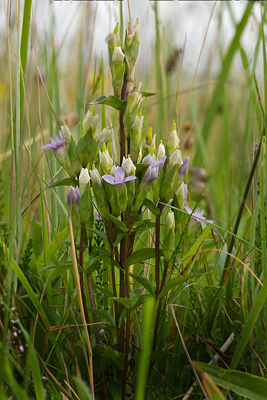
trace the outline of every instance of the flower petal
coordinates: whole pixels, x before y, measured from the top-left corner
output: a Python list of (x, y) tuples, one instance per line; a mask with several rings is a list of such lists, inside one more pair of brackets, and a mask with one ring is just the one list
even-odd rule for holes
[(137, 177), (133, 175), (131, 175), (127, 177), (124, 179), (124, 182), (130, 181), (136, 179), (137, 179)]
[(102, 178), (103, 179), (108, 183), (114, 185), (116, 184), (115, 178), (113, 176), (109, 175), (103, 175)]
[(115, 178), (115, 184), (120, 184), (124, 182), (125, 174), (125, 170), (124, 172), (123, 168), (119, 167), (120, 168), (117, 168), (114, 174)]

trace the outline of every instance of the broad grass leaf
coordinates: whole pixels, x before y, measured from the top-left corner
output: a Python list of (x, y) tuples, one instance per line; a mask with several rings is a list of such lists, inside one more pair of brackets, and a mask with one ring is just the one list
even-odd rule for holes
[(79, 186), (79, 181), (73, 178), (65, 178), (58, 181), (54, 182), (48, 186), (45, 187), (45, 190), (55, 187), (64, 186), (71, 186), (75, 187)]
[(110, 313), (104, 310), (100, 310), (87, 307), (89, 308), (87, 309), (94, 313), (98, 315), (108, 322), (113, 326), (115, 327), (115, 323), (114, 319)]
[(144, 248), (136, 251), (127, 258), (127, 265), (130, 265), (142, 262), (146, 260), (155, 258), (155, 248)]
[(202, 381), (204, 386), (206, 390), (210, 400), (226, 400), (226, 399), (223, 394), (217, 386), (213, 381), (209, 375), (205, 373), (203, 373), (202, 376)]
[(267, 379), (262, 378), (248, 373), (234, 370), (228, 370), (212, 365), (207, 364), (200, 362), (195, 362), (194, 365), (199, 369), (207, 373), (211, 377), (215, 384), (226, 389), (230, 390), (243, 397), (246, 397), (252, 400), (266, 400), (267, 386)]
[(86, 383), (79, 379), (75, 376), (72, 376), (72, 378), (74, 382), (78, 392), (79, 398), (81, 400), (93, 400), (90, 389), (86, 384)]
[(158, 296), (159, 298), (163, 297), (171, 290), (190, 279), (192, 279), (195, 275), (196, 274), (192, 274), (190, 275), (174, 278), (168, 281), (168, 283), (166, 283), (162, 290), (159, 294)]

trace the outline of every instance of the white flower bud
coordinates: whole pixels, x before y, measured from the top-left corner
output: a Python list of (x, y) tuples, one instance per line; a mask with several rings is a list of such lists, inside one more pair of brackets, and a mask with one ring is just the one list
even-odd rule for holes
[(133, 175), (135, 175), (135, 172), (136, 168), (133, 163), (130, 157), (129, 156), (126, 160), (124, 156), (123, 159), (122, 164), (121, 166), (125, 172), (126, 174), (126, 176)]
[(83, 134), (87, 134), (86, 133), (89, 129), (90, 127), (92, 130), (93, 135), (96, 129), (97, 124), (99, 116), (98, 114), (94, 116), (90, 110), (89, 110), (86, 115), (82, 123), (83, 130)]
[(164, 230), (164, 238), (166, 238), (168, 234), (171, 229), (175, 229), (175, 222), (174, 213), (171, 211), (170, 210), (167, 214), (165, 221)]
[(140, 148), (139, 153), (137, 159), (137, 163), (140, 163), (142, 159), (142, 148)]
[(92, 181), (93, 188), (94, 187), (101, 187), (102, 185), (102, 179), (97, 169), (95, 168), (92, 170), (90, 170), (90, 174)]
[(79, 176), (79, 191), (81, 195), (82, 195), (88, 182), (90, 182), (91, 177), (90, 179), (89, 173), (87, 168), (82, 168), (82, 169)]
[(176, 130), (172, 130), (169, 136), (167, 148), (168, 148), (169, 155), (173, 154), (179, 147), (180, 139), (178, 137), (177, 132)]
[(118, 166), (114, 165), (113, 165), (110, 172), (110, 175), (115, 176), (115, 171), (118, 169), (116, 168), (120, 168)]
[(159, 160), (163, 157), (165, 156), (165, 148), (163, 144), (161, 143), (160, 143), (157, 154), (157, 160)]
[(121, 47), (119, 46), (120, 47), (115, 47), (112, 57), (112, 63), (115, 64), (123, 64), (123, 61), (125, 56), (122, 51)]
[(180, 150), (178, 149), (170, 156), (169, 161), (169, 163), (167, 167), (167, 172), (173, 167), (176, 165), (178, 165), (179, 168), (183, 163), (183, 162)]
[(100, 164), (102, 169), (105, 175), (106, 174), (110, 174), (111, 169), (113, 166), (113, 161), (109, 154), (108, 150), (104, 150), (106, 151), (104, 152), (99, 151)]

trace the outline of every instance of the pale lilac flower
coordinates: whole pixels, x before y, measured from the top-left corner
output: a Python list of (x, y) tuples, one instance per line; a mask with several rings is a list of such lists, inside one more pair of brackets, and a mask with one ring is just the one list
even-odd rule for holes
[(203, 210), (200, 208), (196, 209), (194, 212), (188, 207), (186, 206), (184, 207), (187, 213), (191, 215), (191, 219), (197, 222), (197, 223), (201, 223), (202, 222), (206, 224), (211, 224), (214, 222), (211, 220), (206, 220), (206, 218), (204, 216), (204, 210)]
[(159, 170), (162, 168), (167, 157), (167, 156), (162, 157), (159, 161), (156, 161), (152, 156), (148, 155), (148, 164), (154, 168), (159, 168)]
[[(159, 166), (155, 167), (151, 164), (148, 168), (146, 172), (145, 173), (143, 178), (145, 182), (152, 182), (158, 177), (159, 169), (161, 168), (157, 167)], [(154, 158), (153, 160), (155, 161)]]
[(41, 149), (42, 150), (47, 150), (49, 149), (54, 151), (59, 151), (60, 148), (65, 146), (66, 140), (63, 135), (61, 131), (59, 133), (60, 139), (57, 135), (55, 138), (56, 139), (50, 138), (50, 142), (52, 143), (42, 146)]
[(67, 198), (69, 206), (76, 205), (74, 206), (78, 206), (80, 201), (81, 197), (78, 187), (78, 185), (75, 190), (73, 186), (70, 186), (70, 188), (67, 195)]
[(188, 184), (184, 184), (184, 201), (186, 201), (188, 192), (187, 185)]
[(102, 178), (108, 183), (114, 185), (119, 185), (132, 180), (136, 179), (136, 176), (131, 175), (125, 178), (125, 171), (123, 170), (124, 169), (120, 167), (118, 168), (117, 168), (114, 174), (114, 176), (110, 175), (103, 175)]
[(183, 164), (180, 167), (178, 171), (179, 174), (183, 174), (185, 176), (187, 173), (189, 162), (189, 157), (186, 157), (184, 161), (183, 160)]

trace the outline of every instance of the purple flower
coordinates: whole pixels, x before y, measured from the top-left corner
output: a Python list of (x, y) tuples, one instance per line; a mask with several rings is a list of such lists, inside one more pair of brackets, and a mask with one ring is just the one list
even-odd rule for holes
[(191, 215), (191, 219), (197, 222), (197, 223), (201, 223), (202, 222), (206, 224), (211, 224), (214, 222), (211, 220), (206, 220), (206, 218), (204, 216), (204, 210), (203, 210), (199, 208), (193, 212), (189, 207), (186, 206), (184, 207), (187, 213)]
[(145, 182), (152, 182), (158, 177), (158, 173), (160, 168), (158, 167), (159, 166), (155, 167), (151, 164), (148, 168), (146, 172), (145, 173), (143, 178)]
[(187, 173), (189, 162), (189, 157), (186, 157), (184, 161), (183, 160), (183, 164), (180, 167), (178, 171), (179, 174), (183, 174), (185, 176)]
[(117, 168), (114, 174), (114, 176), (110, 175), (103, 175), (102, 177), (105, 181), (109, 183), (109, 184), (116, 185), (122, 184), (128, 181), (130, 181), (136, 179), (136, 176), (132, 175), (129, 176), (125, 178), (125, 171), (123, 170), (124, 169), (120, 167), (118, 168)]
[(58, 151), (60, 148), (65, 146), (66, 140), (63, 135), (61, 131), (59, 132), (60, 138), (60, 140), (58, 136), (55, 137), (55, 139), (50, 138), (50, 142), (52, 143), (43, 146), (42, 145), (41, 150), (47, 150), (49, 149), (54, 151)]
[(156, 161), (152, 156), (148, 155), (148, 164), (153, 167), (156, 168), (158, 167), (160, 171), (161, 167), (162, 168), (167, 157), (167, 156), (162, 157), (159, 161)]
[(75, 190), (73, 186), (70, 186), (70, 188), (67, 195), (68, 205), (71, 206), (73, 205), (78, 206), (80, 201), (81, 197), (78, 187), (78, 185)]

